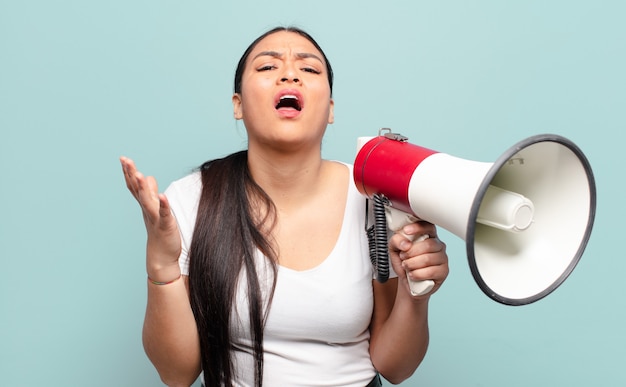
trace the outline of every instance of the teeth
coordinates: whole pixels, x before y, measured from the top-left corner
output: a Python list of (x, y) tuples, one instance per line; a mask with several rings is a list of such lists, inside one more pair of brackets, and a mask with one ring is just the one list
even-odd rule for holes
[(299, 100), (297, 96), (295, 95), (286, 94), (281, 96), (277, 104), (276, 105), (276, 109), (283, 108), (292, 108), (301, 111), (301, 108)]

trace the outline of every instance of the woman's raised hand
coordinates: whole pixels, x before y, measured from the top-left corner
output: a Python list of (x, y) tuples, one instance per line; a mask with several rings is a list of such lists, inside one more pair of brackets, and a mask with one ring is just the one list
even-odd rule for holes
[(142, 210), (145, 225), (147, 232), (147, 267), (148, 275), (152, 280), (166, 282), (177, 278), (180, 274), (178, 260), (181, 250), (181, 243), (177, 223), (171, 211), (168, 200), (164, 194), (158, 192), (158, 186), (155, 178), (151, 176), (145, 176), (138, 171), (133, 160), (122, 156), (120, 159), (126, 184), (128, 189), (139, 204)]

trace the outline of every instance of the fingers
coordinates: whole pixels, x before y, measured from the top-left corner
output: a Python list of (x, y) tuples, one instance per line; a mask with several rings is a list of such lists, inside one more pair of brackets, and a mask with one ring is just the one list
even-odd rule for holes
[[(436, 227), (432, 224), (421, 220), (420, 222), (412, 223), (405, 226), (391, 237), (389, 243), (389, 247), (392, 252), (397, 252), (403, 255), (402, 253), (407, 253), (411, 255), (416, 255), (420, 253), (420, 251), (425, 252), (423, 249), (424, 245), (417, 244), (416, 241), (427, 239), (437, 239), (437, 232)], [(416, 251), (409, 251), (415, 246), (420, 246), (423, 248)]]
[(137, 199), (138, 187), (137, 174), (138, 172), (136, 168), (135, 163), (131, 159), (124, 157), (120, 157), (120, 161), (121, 163), (126, 185), (131, 194)]
[(422, 235), (427, 235), (431, 238), (437, 238), (437, 230), (435, 225), (431, 223), (424, 221), (419, 221), (417, 222), (411, 223), (403, 227), (402, 232), (405, 235), (414, 239)]
[[(425, 246), (429, 252), (414, 256), (406, 256), (404, 252), (399, 253), (404, 256), (400, 258), (400, 266), (403, 272), (405, 272), (408, 279), (412, 281), (422, 281), (429, 280), (434, 282), (434, 287), (430, 288), (429, 295), (438, 290), (449, 274), (449, 269), (447, 256), (445, 252), (445, 244), (436, 238), (429, 238), (428, 240), (415, 243), (424, 246), (430, 243), (431, 247)], [(411, 282), (410, 288), (413, 292), (415, 282)], [(412, 292), (412, 296), (423, 295), (422, 293), (416, 294)]]
[(391, 237), (389, 245), (391, 253), (396, 256), (402, 269), (408, 273), (408, 277), (412, 280), (434, 280), (437, 288), (444, 281), (448, 274), (449, 270), (445, 243), (438, 239), (436, 227), (430, 223), (422, 221), (408, 225)]
[(423, 254), (417, 256), (409, 257), (403, 260), (401, 264), (404, 270), (410, 273), (410, 278), (416, 280), (431, 279), (436, 280), (445, 278), (448, 273), (448, 263), (447, 256), (444, 249), (435, 252)]
[(414, 242), (408, 250), (398, 252), (398, 256), (402, 261), (403, 266), (408, 266), (405, 268), (413, 270), (429, 266), (432, 266), (447, 263), (447, 257), (445, 253), (445, 244), (437, 238), (429, 238), (423, 241)]
[(168, 199), (167, 198), (164, 194), (158, 194), (159, 204), (159, 215), (161, 218), (165, 218), (171, 216), (173, 216), (172, 215)]
[[(147, 189), (151, 189), (156, 185), (156, 181), (152, 178), (145, 178), (143, 174), (137, 170), (134, 162), (130, 159), (125, 157), (121, 157), (120, 159), (122, 166), (124, 176), (127, 187), (136, 199), (140, 200), (141, 197), (145, 197), (145, 192), (141, 192)], [(148, 180), (154, 180), (152, 181), (146, 181)], [(144, 194), (143, 196), (140, 194)]]
[(137, 189), (137, 196), (140, 203), (145, 209), (152, 209), (159, 202), (158, 195), (158, 187), (155, 179), (151, 176), (144, 176), (141, 172), (137, 172), (135, 176), (136, 176)]
[(120, 157), (125, 180), (127, 188), (138, 202), (148, 220), (153, 223), (156, 222), (158, 217), (164, 214), (169, 215), (169, 204), (164, 195), (159, 195), (158, 190), (158, 185), (155, 178), (151, 176), (145, 176), (138, 171), (133, 160), (125, 157)]

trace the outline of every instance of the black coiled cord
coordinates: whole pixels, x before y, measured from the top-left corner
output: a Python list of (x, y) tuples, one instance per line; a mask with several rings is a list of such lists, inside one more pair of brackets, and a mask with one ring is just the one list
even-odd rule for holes
[[(379, 194), (375, 194), (372, 199), (373, 205), (373, 209), (374, 223), (368, 228), (366, 219), (366, 231), (368, 239), (369, 252), (371, 262), (377, 274), (376, 278), (381, 283), (386, 282), (389, 277), (389, 254), (388, 249), (387, 222), (385, 212), (385, 207), (386, 199)], [(369, 212), (366, 206), (366, 214)]]

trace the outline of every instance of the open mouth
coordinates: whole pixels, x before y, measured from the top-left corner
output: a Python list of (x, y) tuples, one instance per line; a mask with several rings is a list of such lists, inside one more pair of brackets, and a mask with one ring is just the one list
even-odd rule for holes
[(299, 100), (297, 96), (288, 94), (286, 95), (281, 96), (278, 102), (275, 107), (277, 109), (294, 109), (298, 111), (301, 111), (301, 105)]

